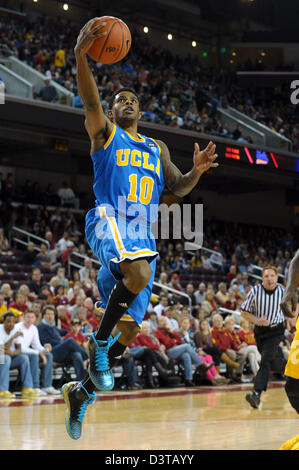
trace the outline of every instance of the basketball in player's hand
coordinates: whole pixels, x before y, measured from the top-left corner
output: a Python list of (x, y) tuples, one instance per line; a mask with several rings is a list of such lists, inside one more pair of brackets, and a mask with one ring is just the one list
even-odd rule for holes
[(97, 26), (100, 23), (105, 22), (106, 24), (101, 31), (106, 31), (106, 35), (95, 39), (87, 54), (95, 61), (104, 64), (110, 64), (118, 62), (124, 58), (129, 52), (131, 45), (131, 34), (127, 25), (119, 18), (107, 16), (101, 17), (94, 23), (93, 28)]

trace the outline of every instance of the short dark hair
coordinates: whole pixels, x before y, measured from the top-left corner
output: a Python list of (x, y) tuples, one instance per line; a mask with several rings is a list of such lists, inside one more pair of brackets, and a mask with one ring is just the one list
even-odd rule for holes
[(9, 311), (5, 313), (3, 317), (5, 323), (6, 318), (13, 317), (16, 319), (16, 316), (10, 311)]
[(55, 313), (53, 314), (56, 314), (56, 309), (54, 305), (48, 304), (50, 305), (46, 305), (43, 310), (42, 312), (42, 316), (44, 316), (44, 314), (45, 314), (47, 310), (51, 310)]
[(137, 94), (134, 89), (128, 87), (124, 87), (119, 90), (113, 93), (113, 94), (110, 98), (108, 104), (108, 109), (111, 110), (113, 106), (115, 99), (116, 96), (121, 93), (126, 91), (130, 92), (134, 94), (138, 100), (138, 101), (140, 105), (140, 100), (138, 95)]

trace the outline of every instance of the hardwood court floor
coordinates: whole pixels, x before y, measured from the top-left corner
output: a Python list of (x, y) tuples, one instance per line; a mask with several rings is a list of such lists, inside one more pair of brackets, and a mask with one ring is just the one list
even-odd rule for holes
[(253, 387), (247, 384), (218, 387), (203, 387), (194, 389), (180, 388), (176, 389), (144, 390), (136, 392), (115, 392), (99, 393), (97, 402), (88, 408), (83, 427), (83, 433), (80, 440), (74, 441), (66, 434), (64, 422), (65, 406), (62, 398), (54, 398), (6, 401), (0, 401), (0, 450), (32, 450), (173, 450), (277, 450), (288, 439), (298, 434), (299, 420), (296, 413), (289, 404), (282, 383), (270, 383), (267, 393), (263, 394), (261, 408), (255, 411), (245, 400), (245, 393)]

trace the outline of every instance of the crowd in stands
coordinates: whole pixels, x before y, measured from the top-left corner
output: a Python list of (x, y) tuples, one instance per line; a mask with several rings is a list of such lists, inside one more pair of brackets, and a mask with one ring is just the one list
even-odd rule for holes
[[(214, 385), (244, 380), (244, 368), (248, 363), (252, 376), (257, 372), (259, 357), (250, 325), (238, 322), (238, 312), (242, 302), (253, 285), (260, 281), (260, 269), (269, 264), (276, 266), (280, 277), (278, 281), (284, 284), (291, 258), (296, 248), (293, 235), (282, 229), (234, 224), (211, 219), (205, 222), (205, 235), (202, 249), (195, 252), (184, 251), (182, 240), (157, 240), (158, 259), (157, 263), (156, 280), (142, 330), (130, 345), (121, 361), (127, 386), (131, 389), (158, 386), (153, 369), (158, 373), (160, 384), (174, 384), (183, 383), (188, 387), (202, 382)], [(25, 393), (54, 393), (50, 370), (41, 374), (39, 383), (36, 369), (39, 365), (66, 363), (72, 364), (78, 381), (85, 375), (88, 359), (85, 345), (90, 334), (98, 328), (103, 313), (94, 306), (100, 299), (97, 284), (97, 264), (84, 236), (84, 213), (71, 209), (32, 207), (24, 203), (15, 208), (8, 200), (4, 200), (0, 208), (0, 317), (4, 322), (0, 329), (0, 337), (14, 336), (18, 331), (37, 330), (38, 340), (22, 346), (23, 338), (15, 337), (7, 355), (27, 355), (30, 347), (35, 350), (35, 362), (25, 358), (21, 366), (27, 370), (31, 368), (31, 377), (24, 382)], [(41, 243), (16, 235), (23, 243), (17, 243), (11, 235), (13, 225), (45, 240)], [(284, 341), (281, 345), (281, 355), (286, 358), (296, 325), (289, 321)], [(68, 265), (75, 253), (83, 256), (78, 266)], [(136, 364), (143, 364), (144, 372), (142, 379), (137, 373)], [(220, 371), (221, 363), (226, 365), (225, 377)], [(11, 366), (11, 360), (7, 358), (6, 373)], [(0, 375), (0, 388), (7, 382)]]
[[(289, 91), (285, 87), (272, 89), (258, 89), (253, 86), (249, 89), (243, 89), (238, 85), (234, 70), (209, 66), (197, 57), (188, 55), (184, 59), (167, 51), (153, 46), (148, 38), (140, 35), (137, 31), (133, 31), (134, 40), (128, 56), (121, 62), (111, 65), (106, 65), (90, 62), (97, 83), (104, 109), (106, 112), (110, 96), (118, 89), (123, 86), (134, 88), (139, 95), (144, 120), (168, 125), (175, 128), (180, 128), (233, 139), (242, 142), (252, 142), (251, 138), (238, 126), (232, 131), (221, 120), (217, 107), (230, 105), (261, 122), (292, 140), (294, 152), (299, 151), (298, 122), (295, 118), (294, 107), (290, 102)], [(37, 22), (12, 20), (0, 21), (0, 42), (3, 54), (11, 53), (27, 64), (34, 68), (45, 76), (45, 86), (35, 94), (35, 98), (47, 101), (57, 101), (56, 91), (49, 81), (53, 80), (75, 94), (74, 106), (83, 107), (76, 85), (76, 64), (74, 54), (74, 30), (79, 30), (79, 26), (58, 18), (41, 17)]]

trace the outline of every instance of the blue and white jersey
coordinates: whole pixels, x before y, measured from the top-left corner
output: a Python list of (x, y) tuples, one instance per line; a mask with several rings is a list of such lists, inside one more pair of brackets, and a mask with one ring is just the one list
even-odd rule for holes
[(91, 155), (94, 169), (94, 183), (93, 188), (96, 199), (97, 214), (103, 217), (107, 216), (124, 217), (127, 223), (138, 216), (140, 222), (148, 226), (157, 220), (160, 195), (164, 187), (164, 179), (161, 158), (161, 149), (154, 139), (139, 134), (137, 139), (124, 130), (114, 124), (111, 135), (103, 147)]

